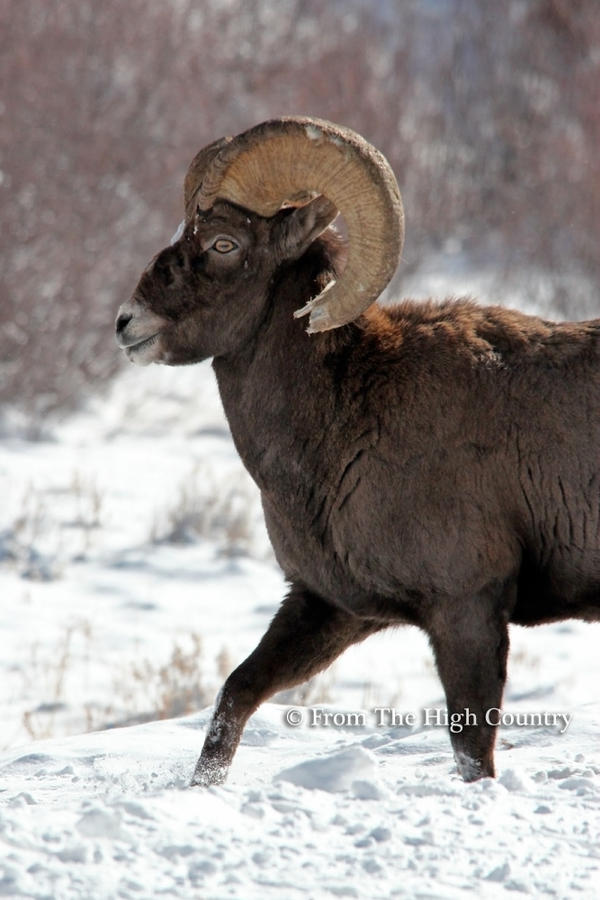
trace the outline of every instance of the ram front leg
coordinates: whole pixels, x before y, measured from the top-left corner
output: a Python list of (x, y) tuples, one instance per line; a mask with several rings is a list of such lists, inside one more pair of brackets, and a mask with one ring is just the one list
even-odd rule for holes
[(334, 661), (347, 647), (381, 628), (382, 624), (352, 616), (329, 604), (302, 587), (294, 586), (282, 604), (257, 648), (227, 679), (218, 697), (215, 710), (191, 784), (205, 786), (221, 783), (224, 781), (238, 745), (246, 722), (259, 705), (275, 693), (302, 683)]

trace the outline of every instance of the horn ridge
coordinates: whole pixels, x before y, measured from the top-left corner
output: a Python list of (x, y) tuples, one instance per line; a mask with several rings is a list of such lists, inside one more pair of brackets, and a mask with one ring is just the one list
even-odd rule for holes
[(383, 154), (352, 130), (321, 119), (305, 117), (283, 117), (262, 123), (232, 139), (222, 139), (199, 153), (191, 165), (185, 183), (186, 216), (192, 215), (196, 207), (208, 211), (217, 199), (227, 200), (265, 217), (273, 216), (285, 203), (312, 192), (326, 196), (338, 209), (346, 221), (349, 243), (346, 267), (337, 281), (297, 313), (303, 315), (310, 311), (309, 332), (315, 332), (337, 327), (355, 319), (376, 299), (394, 274), (401, 253), (404, 231), (404, 221), (401, 197), (394, 174)]

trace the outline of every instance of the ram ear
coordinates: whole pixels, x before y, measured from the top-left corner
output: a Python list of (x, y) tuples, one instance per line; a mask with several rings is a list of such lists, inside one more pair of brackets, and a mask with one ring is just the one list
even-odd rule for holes
[(279, 261), (291, 261), (300, 257), (310, 245), (331, 223), (337, 217), (338, 209), (325, 197), (320, 195), (305, 205), (291, 211), (287, 210), (280, 212), (276, 218), (272, 238), (275, 251)]

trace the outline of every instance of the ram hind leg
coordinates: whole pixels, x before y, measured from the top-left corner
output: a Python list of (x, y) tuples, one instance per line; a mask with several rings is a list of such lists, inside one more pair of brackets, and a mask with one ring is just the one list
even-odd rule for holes
[(445, 607), (430, 633), (438, 670), (445, 691), (449, 719), (450, 737), (459, 774), (468, 782), (495, 775), (494, 750), (496, 731), (494, 714), (490, 715), (488, 711), (500, 708), (506, 676), (506, 665), (509, 643), (506, 611), (497, 587), (468, 601), (460, 601)]
[(193, 785), (207, 785), (220, 783), (224, 780), (240, 740), (246, 722), (259, 705), (275, 693), (302, 683), (334, 661), (347, 647), (383, 627), (381, 623), (357, 618), (337, 609), (301, 587), (294, 586), (284, 601), (256, 649), (227, 679), (218, 697), (215, 710), (192, 781)]

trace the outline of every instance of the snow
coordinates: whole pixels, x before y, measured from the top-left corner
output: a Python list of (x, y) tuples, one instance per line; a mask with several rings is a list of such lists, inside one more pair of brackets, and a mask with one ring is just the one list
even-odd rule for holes
[(512, 629), (508, 682), (496, 753), (498, 777), (464, 785), (457, 774), (450, 749), (442, 693), (426, 639), (415, 628), (393, 629), (350, 650), (321, 677), (264, 705), (250, 720), (226, 785), (208, 789), (188, 787), (216, 694), (225, 675), (254, 648), (286, 589), (264, 533), (258, 494), (237, 460), (209, 365), (177, 370), (157, 367), (124, 371), (107, 396), (55, 428), (51, 439), (35, 443), (8, 437), (0, 448), (0, 633), (3, 647), (0, 674), (0, 897), (65, 898), (144, 898), (152, 896), (220, 898), (356, 897), (457, 898), (469, 895), (497, 898), (515, 892), (533, 897), (597, 897), (600, 874), (600, 730), (598, 626), (571, 621), (536, 629)]
[(546, 736), (521, 740), (518, 747), (501, 746), (498, 754), (502, 777), (466, 785), (453, 773), (443, 729), (398, 736), (392, 729), (358, 734), (340, 731), (291, 732), (283, 723), (285, 708), (269, 703), (251, 720), (227, 785), (209, 790), (186, 787), (208, 719), (208, 711), (169, 721), (40, 742), (5, 753), (0, 768), (3, 786), (0, 820), (0, 895), (36, 897), (144, 897), (164, 894), (174, 897), (418, 897), (503, 896), (506, 890), (536, 896), (597, 896), (599, 823), (597, 747), (600, 725), (596, 709), (579, 708), (572, 731), (558, 742)]
[[(352, 789), (355, 783), (363, 786), (371, 783), (368, 776), (372, 778), (375, 772), (376, 764), (372, 754), (360, 747), (346, 749), (329, 757), (313, 759), (284, 770), (279, 773), (278, 778), (308, 789), (318, 789), (331, 792), (339, 792)], [(361, 792), (369, 791), (368, 788), (360, 787)], [(377, 788), (373, 785), (372, 793), (377, 793)]]

